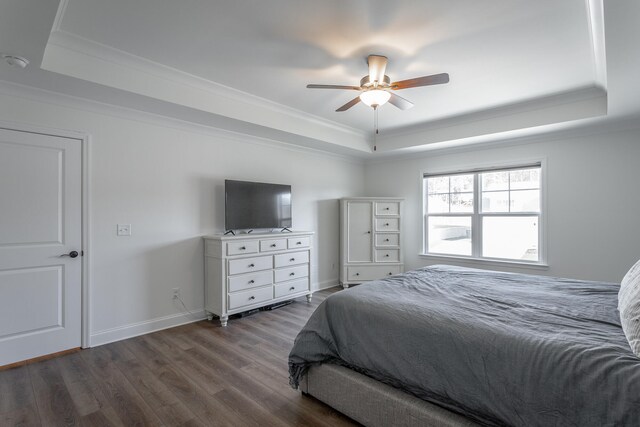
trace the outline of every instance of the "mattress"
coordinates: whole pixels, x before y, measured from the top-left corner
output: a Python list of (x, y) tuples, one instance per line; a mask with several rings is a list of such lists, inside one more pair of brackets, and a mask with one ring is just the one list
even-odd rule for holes
[(327, 362), (341, 364), (432, 403), (487, 425), (578, 425), (583, 426), (640, 425), (640, 360), (631, 351), (622, 331), (617, 310), (618, 284), (584, 281), (488, 271), (448, 266), (433, 266), (362, 285), (330, 296), (318, 307), (296, 339), (289, 358), (291, 384), (295, 387), (309, 366)]

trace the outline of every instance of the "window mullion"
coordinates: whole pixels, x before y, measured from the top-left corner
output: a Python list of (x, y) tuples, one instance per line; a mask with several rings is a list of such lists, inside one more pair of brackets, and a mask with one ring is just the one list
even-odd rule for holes
[(481, 204), (480, 181), (480, 174), (475, 172), (474, 177), (474, 210), (472, 218), (472, 253), (474, 257), (481, 257), (482, 237), (482, 229), (480, 215)]

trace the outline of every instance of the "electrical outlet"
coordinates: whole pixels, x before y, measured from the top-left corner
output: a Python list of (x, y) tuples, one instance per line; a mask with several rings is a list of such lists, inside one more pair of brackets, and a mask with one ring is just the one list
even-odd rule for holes
[(117, 236), (131, 236), (131, 224), (117, 224)]
[(173, 288), (172, 291), (172, 299), (180, 299), (180, 288)]

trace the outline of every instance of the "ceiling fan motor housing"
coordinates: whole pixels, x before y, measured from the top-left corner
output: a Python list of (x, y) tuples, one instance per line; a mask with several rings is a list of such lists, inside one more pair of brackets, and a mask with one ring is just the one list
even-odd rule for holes
[[(374, 82), (371, 82), (370, 77), (369, 75), (365, 75), (360, 81), (360, 87), (364, 89), (366, 89), (370, 88), (374, 86)], [(382, 82), (378, 82), (378, 87), (381, 88), (386, 88), (391, 86), (389, 85), (391, 85), (389, 76), (385, 75)]]

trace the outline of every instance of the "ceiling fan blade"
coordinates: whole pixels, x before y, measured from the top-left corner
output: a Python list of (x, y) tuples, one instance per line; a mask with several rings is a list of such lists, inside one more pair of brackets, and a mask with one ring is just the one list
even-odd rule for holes
[(369, 80), (372, 84), (376, 81), (380, 83), (384, 81), (385, 72), (388, 60), (387, 57), (378, 55), (369, 55), (367, 60), (369, 68)]
[(313, 84), (309, 84), (305, 87), (315, 89), (335, 89), (356, 90), (361, 90), (361, 88), (357, 86), (339, 85), (333, 85)]
[(397, 95), (393, 93), (390, 93), (389, 103), (402, 110), (406, 110), (411, 108), (415, 105), (414, 104), (406, 99)]
[(337, 109), (336, 112), (342, 112), (347, 110), (354, 106), (360, 102), (360, 97), (358, 96), (344, 105)]
[(446, 73), (442, 73), (433, 75), (420, 77), (401, 81), (395, 82), (391, 84), (391, 89), (396, 90), (431, 85), (444, 84), (449, 82), (449, 75)]

